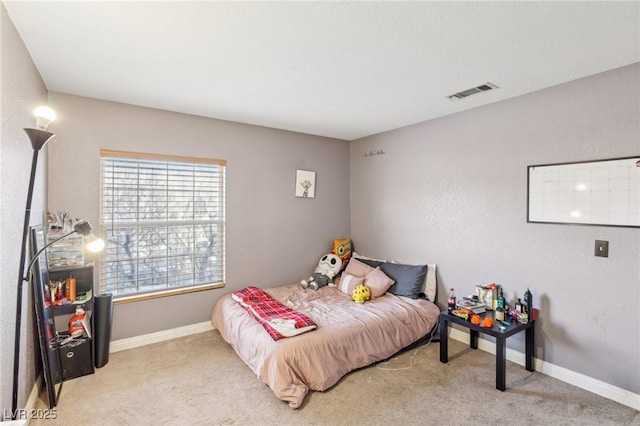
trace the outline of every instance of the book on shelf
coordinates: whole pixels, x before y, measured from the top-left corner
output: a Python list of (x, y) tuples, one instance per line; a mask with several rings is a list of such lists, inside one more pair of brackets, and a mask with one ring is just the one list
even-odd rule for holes
[(464, 299), (457, 302), (457, 307), (462, 309), (466, 309), (470, 310), (476, 314), (479, 314), (485, 312), (486, 310), (485, 304), (481, 302), (470, 300), (469, 300)]

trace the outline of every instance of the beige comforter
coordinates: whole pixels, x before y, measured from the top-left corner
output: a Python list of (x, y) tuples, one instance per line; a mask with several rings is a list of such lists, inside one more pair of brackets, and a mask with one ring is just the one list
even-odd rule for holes
[(264, 290), (284, 304), (309, 316), (318, 325), (318, 329), (296, 336), (274, 341), (257, 321), (232, 299), (230, 294), (222, 297), (215, 305), (212, 316), (212, 324), (242, 359), (262, 381), (269, 385), (278, 398), (289, 403), (291, 408), (298, 408), (309, 390), (323, 391), (334, 385), (348, 372), (385, 359), (429, 333), (438, 320), (439, 310), (436, 305), (425, 300), (415, 300), (388, 294), (362, 304), (355, 304), (348, 295), (333, 287), (323, 287), (316, 291), (295, 284)]

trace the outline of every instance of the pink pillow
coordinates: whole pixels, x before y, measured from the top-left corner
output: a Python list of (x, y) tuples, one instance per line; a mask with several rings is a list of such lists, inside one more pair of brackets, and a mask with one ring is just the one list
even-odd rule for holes
[(380, 297), (385, 294), (394, 283), (395, 281), (387, 276), (379, 267), (374, 268), (364, 277), (364, 284), (368, 286), (371, 290), (371, 294), (372, 298)]
[(374, 269), (374, 268), (352, 257), (349, 261), (345, 270), (345, 273), (356, 276), (360, 277), (364, 277), (370, 272)]
[(347, 274), (358, 277), (365, 277), (368, 273), (374, 269), (374, 268), (352, 257), (348, 262), (346, 267), (342, 274), (334, 280), (334, 284), (338, 287), (341, 287), (341, 283), (344, 276)]
[(365, 280), (365, 278), (356, 276), (349, 274), (345, 271), (342, 275), (340, 281), (337, 285), (340, 290), (350, 296), (352, 296), (354, 289)]

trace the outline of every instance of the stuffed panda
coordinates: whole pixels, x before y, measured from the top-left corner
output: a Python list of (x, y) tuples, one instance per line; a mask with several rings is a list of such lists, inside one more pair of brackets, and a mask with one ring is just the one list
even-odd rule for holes
[(333, 279), (337, 273), (341, 271), (342, 262), (340, 258), (334, 254), (325, 254), (320, 260), (312, 276), (307, 279), (303, 279), (300, 283), (304, 289), (308, 287), (317, 290), (321, 287), (328, 285), (333, 285)]

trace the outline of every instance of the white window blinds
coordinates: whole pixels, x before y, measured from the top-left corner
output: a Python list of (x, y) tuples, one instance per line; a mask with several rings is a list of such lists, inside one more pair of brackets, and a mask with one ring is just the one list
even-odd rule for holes
[(225, 161), (205, 159), (110, 151), (102, 150), (101, 155), (101, 228), (107, 243), (100, 262), (100, 292), (112, 292), (116, 299), (131, 296), (190, 291), (213, 285), (218, 287), (224, 282), (225, 248)]

